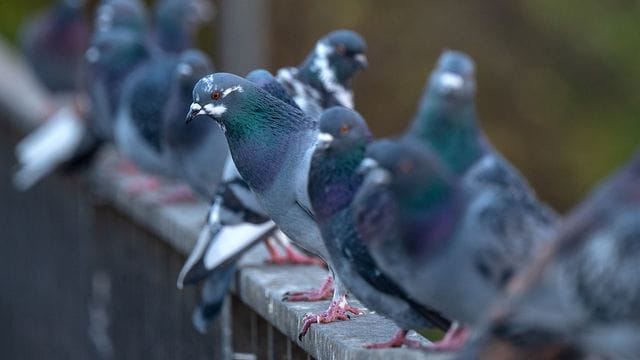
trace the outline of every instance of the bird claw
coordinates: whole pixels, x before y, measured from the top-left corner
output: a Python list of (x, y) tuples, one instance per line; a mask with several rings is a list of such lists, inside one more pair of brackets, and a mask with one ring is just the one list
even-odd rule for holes
[(323, 266), (326, 264), (319, 258), (305, 255), (301, 253), (297, 250), (290, 244), (285, 245), (285, 255), (280, 255), (274, 245), (268, 240), (265, 242), (270, 258), (266, 262), (271, 264), (278, 265), (284, 265), (288, 264), (299, 265), (316, 265)]
[(408, 331), (400, 329), (392, 338), (387, 341), (378, 343), (370, 343), (363, 345), (364, 348), (371, 349), (381, 349), (396, 348), (404, 346), (411, 348), (421, 348), (423, 347), (422, 343), (416, 340), (411, 340), (406, 337)]
[(348, 305), (344, 296), (339, 300), (334, 300), (332, 302), (327, 310), (319, 314), (308, 313), (304, 317), (302, 326), (298, 338), (301, 342), (304, 336), (305, 336), (313, 323), (329, 323), (337, 321), (351, 320), (351, 317), (348, 313), (359, 315), (363, 312), (358, 308)]
[(433, 342), (431, 344), (427, 345), (425, 349), (430, 351), (447, 352), (452, 352), (460, 350), (464, 345), (468, 337), (469, 333), (469, 328), (463, 326), (461, 327), (453, 327), (448, 331), (443, 339), (439, 341)]
[(318, 301), (330, 299), (333, 295), (333, 281), (332, 277), (328, 277), (324, 284), (318, 289), (312, 290), (303, 291), (287, 292), (283, 294), (282, 301), (287, 301), (296, 302), (307, 301), (311, 302), (314, 301)]

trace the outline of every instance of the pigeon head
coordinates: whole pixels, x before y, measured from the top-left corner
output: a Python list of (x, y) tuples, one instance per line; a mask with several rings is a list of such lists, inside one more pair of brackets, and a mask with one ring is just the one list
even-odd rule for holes
[(419, 108), (410, 130), (410, 134), (429, 144), (452, 170), (459, 174), (464, 173), (485, 151), (484, 146), (481, 141), (475, 109), (475, 65), (470, 57), (460, 52), (448, 50), (442, 54), (430, 77), (420, 103)]
[(365, 164), (374, 163), (368, 166), (373, 169), (367, 176), (368, 180), (389, 186), (400, 202), (410, 206), (423, 208), (437, 205), (452, 195), (454, 190), (453, 179), (449, 172), (440, 162), (434, 154), (416, 143), (383, 140), (373, 143), (367, 150)]
[(259, 87), (262, 88), (268, 85), (277, 80), (268, 70), (262, 69), (257, 69), (250, 72), (246, 75), (246, 79), (254, 83)]
[(461, 52), (451, 50), (447, 50), (441, 55), (435, 68), (429, 79), (428, 88), (428, 92), (444, 101), (452, 103), (458, 102), (467, 101), (475, 96), (476, 83), (475, 82), (475, 65), (472, 59), (467, 55)]
[(357, 173), (357, 169), (363, 158), (366, 148), (372, 137), (364, 119), (356, 112), (344, 107), (333, 107), (323, 112), (319, 121), (319, 128), (318, 137), (309, 172), (308, 193), (316, 219), (319, 223), (323, 223), (338, 212), (348, 207), (355, 193), (362, 181), (362, 175)]
[(117, 73), (121, 70), (123, 71), (128, 70), (132, 63), (145, 59), (148, 55), (147, 48), (143, 38), (137, 34), (129, 31), (117, 30), (108, 32), (99, 32), (95, 34), (91, 45), (85, 53), (85, 57), (90, 66), (99, 64)]
[(116, 29), (122, 29), (142, 33), (147, 27), (147, 13), (144, 4), (137, 0), (103, 0), (98, 7), (96, 11), (95, 24), (95, 28), (96, 32), (101, 32), (110, 31)]
[(321, 90), (332, 94), (341, 105), (348, 107), (353, 107), (353, 101), (350, 93), (351, 81), (357, 72), (367, 66), (366, 51), (366, 43), (360, 35), (350, 30), (337, 30), (326, 35), (317, 42), (315, 48), (300, 67), (301, 76), (305, 77), (309, 84)]
[(188, 122), (198, 115), (206, 115), (218, 122), (225, 131), (230, 130), (236, 135), (243, 133), (250, 133), (260, 127), (265, 132), (278, 131), (271, 125), (293, 119), (305, 119), (304, 114), (297, 108), (290, 106), (256, 86), (256, 84), (236, 75), (228, 73), (214, 73), (199, 80), (193, 90), (193, 102), (186, 120)]
[[(315, 52), (316, 65), (321, 72), (320, 76), (330, 76), (327, 74), (322, 75), (322, 71), (329, 71), (333, 72), (335, 78), (340, 84), (347, 85), (355, 74), (360, 70), (368, 66), (366, 55), (366, 42), (360, 35), (355, 32), (348, 30), (338, 30), (330, 33), (318, 41), (316, 45)], [(326, 65), (322, 64), (323, 61), (327, 61)]]
[(178, 59), (178, 63), (176, 69), (177, 81), (181, 86), (181, 88), (188, 88), (190, 92), (198, 80), (204, 76), (213, 72), (214, 68), (212, 62), (206, 54), (199, 50), (194, 49), (190, 49), (181, 53)]
[(213, 16), (214, 11), (211, 3), (205, 0), (163, 0), (157, 5), (155, 16), (157, 28), (157, 40), (162, 49), (172, 52), (179, 52), (191, 46), (195, 38), (200, 25), (210, 20)]
[(350, 109), (343, 107), (333, 107), (324, 111), (319, 121), (319, 128), (317, 149), (339, 153), (344, 152), (350, 153), (359, 150), (363, 152), (367, 144), (371, 141), (372, 137), (371, 133), (364, 119), (356, 112)]

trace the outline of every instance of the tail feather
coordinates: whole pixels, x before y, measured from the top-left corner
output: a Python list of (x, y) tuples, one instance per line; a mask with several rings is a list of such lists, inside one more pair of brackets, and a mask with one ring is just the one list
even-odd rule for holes
[(62, 108), (44, 124), (30, 134), (16, 146), (16, 155), (19, 162), (19, 169), (15, 174), (13, 180), (15, 187), (20, 190), (26, 190), (74, 156), (87, 132), (87, 129), (82, 121), (71, 107), (67, 106)]
[(218, 268), (237, 258), (252, 246), (276, 229), (276, 224), (270, 221), (259, 224), (242, 223), (234, 225), (222, 225), (217, 214), (219, 210), (219, 203), (214, 203), (208, 222), (201, 231), (195, 246), (178, 276), (177, 287), (181, 289), (186, 284), (192, 284), (202, 279)]

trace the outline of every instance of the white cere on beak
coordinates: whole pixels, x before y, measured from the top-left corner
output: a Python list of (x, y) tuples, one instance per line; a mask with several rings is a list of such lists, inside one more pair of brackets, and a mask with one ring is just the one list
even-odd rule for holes
[(227, 109), (224, 105), (220, 105), (206, 104), (201, 112), (204, 111), (205, 114), (215, 117), (219, 117), (225, 113)]
[(365, 54), (358, 54), (354, 56), (354, 59), (363, 66), (365, 67), (368, 66), (368, 60)]
[(190, 65), (183, 63), (182, 63), (177, 66), (177, 72), (181, 75), (187, 77), (187, 76), (191, 76), (193, 73), (193, 69)]
[(453, 91), (458, 90), (463, 87), (464, 83), (463, 77), (457, 74), (450, 72), (445, 72), (439, 76), (439, 82), (445, 89), (449, 91)]
[(95, 46), (91, 46), (85, 53), (85, 57), (89, 63), (95, 63), (99, 60), (100, 56), (100, 52)]
[(377, 167), (378, 167), (378, 162), (374, 160), (371, 158), (364, 158), (360, 163), (357, 170), (356, 171), (361, 174), (367, 173), (368, 172)]
[(321, 133), (318, 133), (317, 138), (318, 142), (323, 143), (329, 143), (333, 141), (334, 139), (334, 138), (331, 134), (323, 132), (319, 132)]
[(391, 179), (392, 178), (390, 173), (386, 170), (381, 168), (376, 168), (367, 175), (366, 179), (370, 182), (377, 185), (385, 185), (390, 183)]
[(109, 5), (102, 5), (98, 10), (98, 15), (96, 20), (98, 31), (106, 31), (111, 28), (114, 16), (114, 12), (113, 6)]
[(238, 92), (241, 93), (244, 91), (242, 87), (243, 86), (237, 85), (223, 90), (222, 93), (222, 98), (223, 98), (234, 92)]
[(200, 104), (196, 103), (192, 103), (190, 107), (191, 112), (193, 113), (198, 112), (202, 110), (202, 106)]

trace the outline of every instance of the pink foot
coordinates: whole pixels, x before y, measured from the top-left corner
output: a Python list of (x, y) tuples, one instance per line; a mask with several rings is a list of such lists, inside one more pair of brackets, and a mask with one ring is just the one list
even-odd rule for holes
[(319, 258), (305, 255), (301, 253), (297, 250), (290, 244), (286, 244), (284, 247), (285, 251), (285, 255), (283, 256), (279, 254), (274, 244), (270, 240), (266, 240), (265, 244), (269, 253), (270, 257), (266, 262), (277, 265), (293, 264), (296, 265), (316, 265), (323, 266), (326, 264)]
[(468, 337), (469, 333), (469, 329), (464, 326), (457, 326), (453, 325), (447, 332), (442, 340), (432, 343), (426, 347), (427, 350), (434, 351), (440, 351), (444, 352), (449, 351), (457, 351), (462, 348), (466, 341)]
[(136, 179), (132, 179), (132, 183), (131, 183), (126, 186), (126, 191), (128, 195), (133, 196), (139, 195), (142, 193), (159, 190), (160, 186), (160, 181), (156, 177), (146, 176), (142, 176)]
[(127, 159), (123, 158), (122, 158), (117, 161), (116, 166), (116, 171), (122, 174), (130, 176), (139, 175), (139, 170), (132, 162)]
[(308, 314), (304, 316), (302, 328), (300, 332), (298, 338), (301, 341), (308, 331), (311, 325), (315, 323), (330, 323), (336, 321), (343, 321), (351, 318), (348, 312), (358, 316), (363, 312), (358, 308), (350, 306), (346, 299), (346, 295), (343, 295), (339, 300), (333, 301), (325, 312), (318, 314)]
[(330, 299), (333, 295), (333, 279), (330, 275), (323, 285), (319, 289), (303, 291), (292, 292), (288, 292), (283, 295), (283, 301), (299, 302), (304, 301), (308, 301), (310, 302)]
[(158, 202), (162, 204), (172, 204), (193, 202), (197, 199), (190, 187), (184, 184), (178, 184), (180, 185), (171, 186), (168, 191), (164, 193), (159, 195)]
[(364, 347), (370, 349), (380, 349), (395, 348), (400, 347), (404, 345), (411, 348), (419, 348), (423, 346), (419, 341), (408, 339), (406, 336), (409, 330), (399, 329), (393, 337), (387, 341), (379, 343), (373, 343), (365, 344)]

